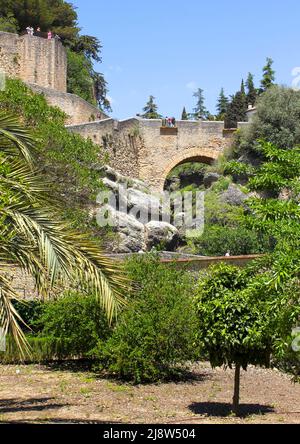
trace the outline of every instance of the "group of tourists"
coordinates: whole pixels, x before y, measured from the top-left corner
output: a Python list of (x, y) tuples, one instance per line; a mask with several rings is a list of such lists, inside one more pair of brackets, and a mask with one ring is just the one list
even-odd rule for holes
[(39, 37), (43, 37), (47, 35), (47, 39), (50, 40), (53, 38), (61, 40), (60, 39), (60, 37), (56, 34), (54, 35), (50, 29), (47, 33), (42, 33), (40, 27), (37, 27), (35, 31), (32, 26), (28, 26), (26, 29), (28, 35)]
[(166, 117), (163, 121), (162, 125), (165, 127), (174, 127), (172, 128), (176, 127), (176, 121), (175, 117)]

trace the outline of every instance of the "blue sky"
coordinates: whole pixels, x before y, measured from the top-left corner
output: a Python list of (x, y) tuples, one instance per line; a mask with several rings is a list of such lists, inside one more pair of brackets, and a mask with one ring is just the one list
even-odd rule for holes
[(184, 105), (190, 112), (194, 106), (193, 91), (199, 86), (205, 91), (206, 105), (211, 112), (215, 112), (215, 105), (221, 86), (229, 96), (238, 89), (242, 78), (246, 78), (249, 71), (253, 73), (258, 85), (261, 78), (261, 73), (266, 57), (273, 57), (277, 83), (291, 85), (293, 78), (291, 73), (293, 68), (300, 66), (300, 0), (253, 0), (247, 1), (237, 0), (191, 1), (167, 0), (152, 0), (148, 1), (128, 0), (123, 1), (73, 0), (74, 5), (78, 7), (79, 22), (83, 33), (97, 36), (103, 44), (103, 63), (96, 68), (104, 73), (109, 86), (109, 95), (112, 99), (113, 116), (122, 119), (133, 116), (142, 110), (150, 94), (155, 95), (161, 114), (179, 117)]

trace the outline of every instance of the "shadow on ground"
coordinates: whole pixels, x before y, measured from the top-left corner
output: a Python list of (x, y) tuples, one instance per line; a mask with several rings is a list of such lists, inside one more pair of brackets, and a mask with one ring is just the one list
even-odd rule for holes
[[(195, 403), (191, 404), (188, 408), (195, 414), (211, 417), (226, 417), (232, 414), (232, 404), (226, 403), (203, 402), (205, 403)], [(240, 417), (245, 417), (253, 415), (264, 415), (269, 413), (273, 413), (276, 411), (271, 406), (255, 404), (240, 404)]]
[[(44, 363), (45, 368), (52, 371), (79, 373), (92, 372), (96, 380), (97, 379), (101, 379), (110, 381), (119, 384), (127, 384), (131, 385), (131, 381), (124, 380), (107, 373), (104, 371), (98, 373), (94, 368), (95, 361), (82, 359), (83, 360), (74, 360), (56, 361)], [(208, 372), (204, 371), (199, 372), (190, 370), (185, 368), (177, 368), (171, 373), (169, 377), (159, 383), (169, 384), (167, 383), (185, 384), (192, 384), (212, 379), (212, 374)], [(140, 384), (146, 386), (156, 385), (157, 381), (153, 383)]]
[(61, 404), (50, 402), (54, 400), (54, 398), (31, 398), (26, 400), (22, 399), (0, 399), (0, 414), (18, 412), (38, 411), (59, 409), (69, 404)]
[(10, 421), (8, 420), (0, 421), (0, 424), (48, 424), (52, 425), (59, 424), (92, 424), (90, 425), (97, 424), (122, 424), (121, 422), (109, 421), (94, 420), (78, 419), (68, 419), (54, 418), (50, 418), (52, 419), (48, 419), (42, 420), (44, 419), (26, 420), (20, 421), (14, 420)]

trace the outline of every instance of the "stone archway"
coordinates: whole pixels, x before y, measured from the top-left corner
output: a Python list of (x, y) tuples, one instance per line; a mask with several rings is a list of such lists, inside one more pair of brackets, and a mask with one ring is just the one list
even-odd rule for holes
[(216, 160), (217, 160), (221, 153), (212, 149), (194, 148), (192, 149), (184, 150), (181, 154), (171, 159), (167, 164), (164, 169), (164, 171), (159, 181), (158, 187), (159, 191), (163, 191), (166, 179), (169, 174), (176, 166), (189, 162), (199, 162), (203, 163), (212, 164)]

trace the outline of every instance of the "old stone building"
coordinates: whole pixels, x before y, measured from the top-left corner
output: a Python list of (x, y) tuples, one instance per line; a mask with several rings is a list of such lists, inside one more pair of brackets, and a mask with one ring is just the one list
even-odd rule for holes
[(43, 94), (50, 105), (57, 106), (68, 115), (67, 124), (75, 124), (97, 120), (108, 117), (99, 111), (99, 109), (76, 95), (67, 93), (67, 58), (66, 51), (62, 44), (59, 40), (54, 38), (49, 40), (41, 37), (26, 35), (20, 36), (12, 33), (0, 32), (0, 71), (4, 72), (7, 76), (20, 79), (37, 92)]

